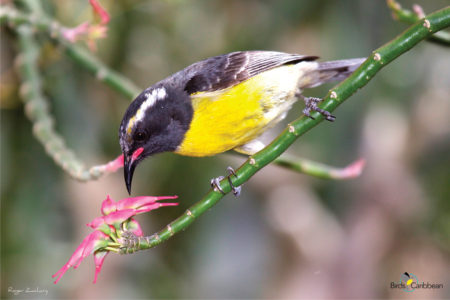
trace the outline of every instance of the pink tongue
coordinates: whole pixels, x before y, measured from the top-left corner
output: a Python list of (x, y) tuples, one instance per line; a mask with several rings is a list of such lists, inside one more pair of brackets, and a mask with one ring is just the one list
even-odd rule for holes
[(139, 147), (141, 148), (136, 149), (132, 155), (132, 161), (136, 160), (141, 154), (143, 152), (144, 148), (143, 147)]

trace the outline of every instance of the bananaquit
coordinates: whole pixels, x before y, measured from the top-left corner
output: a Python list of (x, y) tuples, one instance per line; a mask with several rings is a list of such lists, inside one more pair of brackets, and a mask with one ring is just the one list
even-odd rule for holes
[(232, 149), (245, 154), (253, 154), (265, 146), (257, 139), (262, 133), (282, 120), (297, 99), (301, 98), (307, 103), (303, 112), (307, 115), (312, 110), (322, 113), (328, 121), (334, 121), (334, 116), (316, 106), (319, 98), (304, 98), (300, 93), (302, 89), (314, 87), (327, 82), (341, 80), (348, 77), (365, 59), (354, 59), (324, 62), (316, 62), (317, 56), (308, 56), (268, 51), (241, 51), (209, 58), (193, 64), (144, 90), (130, 105), (125, 113), (119, 129), (120, 146), (124, 156), (124, 176), (128, 192), (130, 193), (133, 173), (138, 163), (150, 155), (168, 151), (187, 156), (211, 156)]

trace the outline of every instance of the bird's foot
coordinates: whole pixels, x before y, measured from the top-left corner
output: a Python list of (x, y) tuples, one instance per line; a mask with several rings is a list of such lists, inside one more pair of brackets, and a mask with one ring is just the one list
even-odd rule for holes
[(331, 122), (332, 122), (337, 118), (334, 116), (329, 112), (318, 107), (317, 103), (321, 102), (324, 99), (313, 97), (307, 97), (301, 96), (301, 97), (305, 103), (305, 108), (303, 109), (303, 113), (308, 117), (314, 120), (314, 118), (310, 114), (311, 111), (316, 111), (323, 115), (325, 119)]
[[(227, 177), (227, 179), (232, 189), (232, 191), (235, 197), (237, 197), (240, 195), (241, 191), (241, 186), (237, 186), (237, 187), (233, 185), (230, 176), (231, 178), (231, 175), (237, 176), (233, 168), (229, 167), (228, 166), (227, 171), (229, 174)], [(226, 194), (220, 186), (220, 181), (224, 179), (226, 177), (220, 176), (219, 177), (211, 179), (211, 186), (214, 190), (218, 191), (223, 194)]]

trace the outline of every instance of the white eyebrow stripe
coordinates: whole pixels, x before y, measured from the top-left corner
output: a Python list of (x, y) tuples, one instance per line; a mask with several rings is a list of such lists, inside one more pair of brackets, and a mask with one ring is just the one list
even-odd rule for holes
[(127, 132), (131, 134), (132, 127), (138, 122), (142, 121), (145, 115), (147, 109), (151, 107), (158, 101), (164, 99), (167, 95), (166, 89), (163, 87), (159, 88), (157, 88), (150, 92), (145, 93), (146, 100), (143, 102), (137, 111), (135, 115), (131, 118), (130, 119), (127, 126)]
[(143, 102), (138, 110), (138, 112), (136, 115), (136, 122), (138, 122), (142, 120), (145, 115), (146, 110), (150, 107), (154, 105), (157, 101), (164, 99), (164, 98), (167, 94), (165, 88), (161, 87), (163, 88), (158, 88), (154, 90), (150, 93), (146, 93), (145, 95), (147, 99)]

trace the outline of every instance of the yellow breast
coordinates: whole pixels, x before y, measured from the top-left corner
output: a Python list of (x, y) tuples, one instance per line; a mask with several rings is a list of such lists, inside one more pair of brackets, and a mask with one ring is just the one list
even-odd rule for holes
[(208, 156), (218, 154), (245, 144), (254, 139), (281, 120), (296, 100), (295, 93), (298, 88), (298, 81), (302, 73), (301, 69), (294, 65), (280, 67), (264, 72), (228, 89), (212, 92), (202, 92), (191, 95), (194, 112), (193, 119), (182, 143), (175, 152), (182, 155), (193, 156)]

